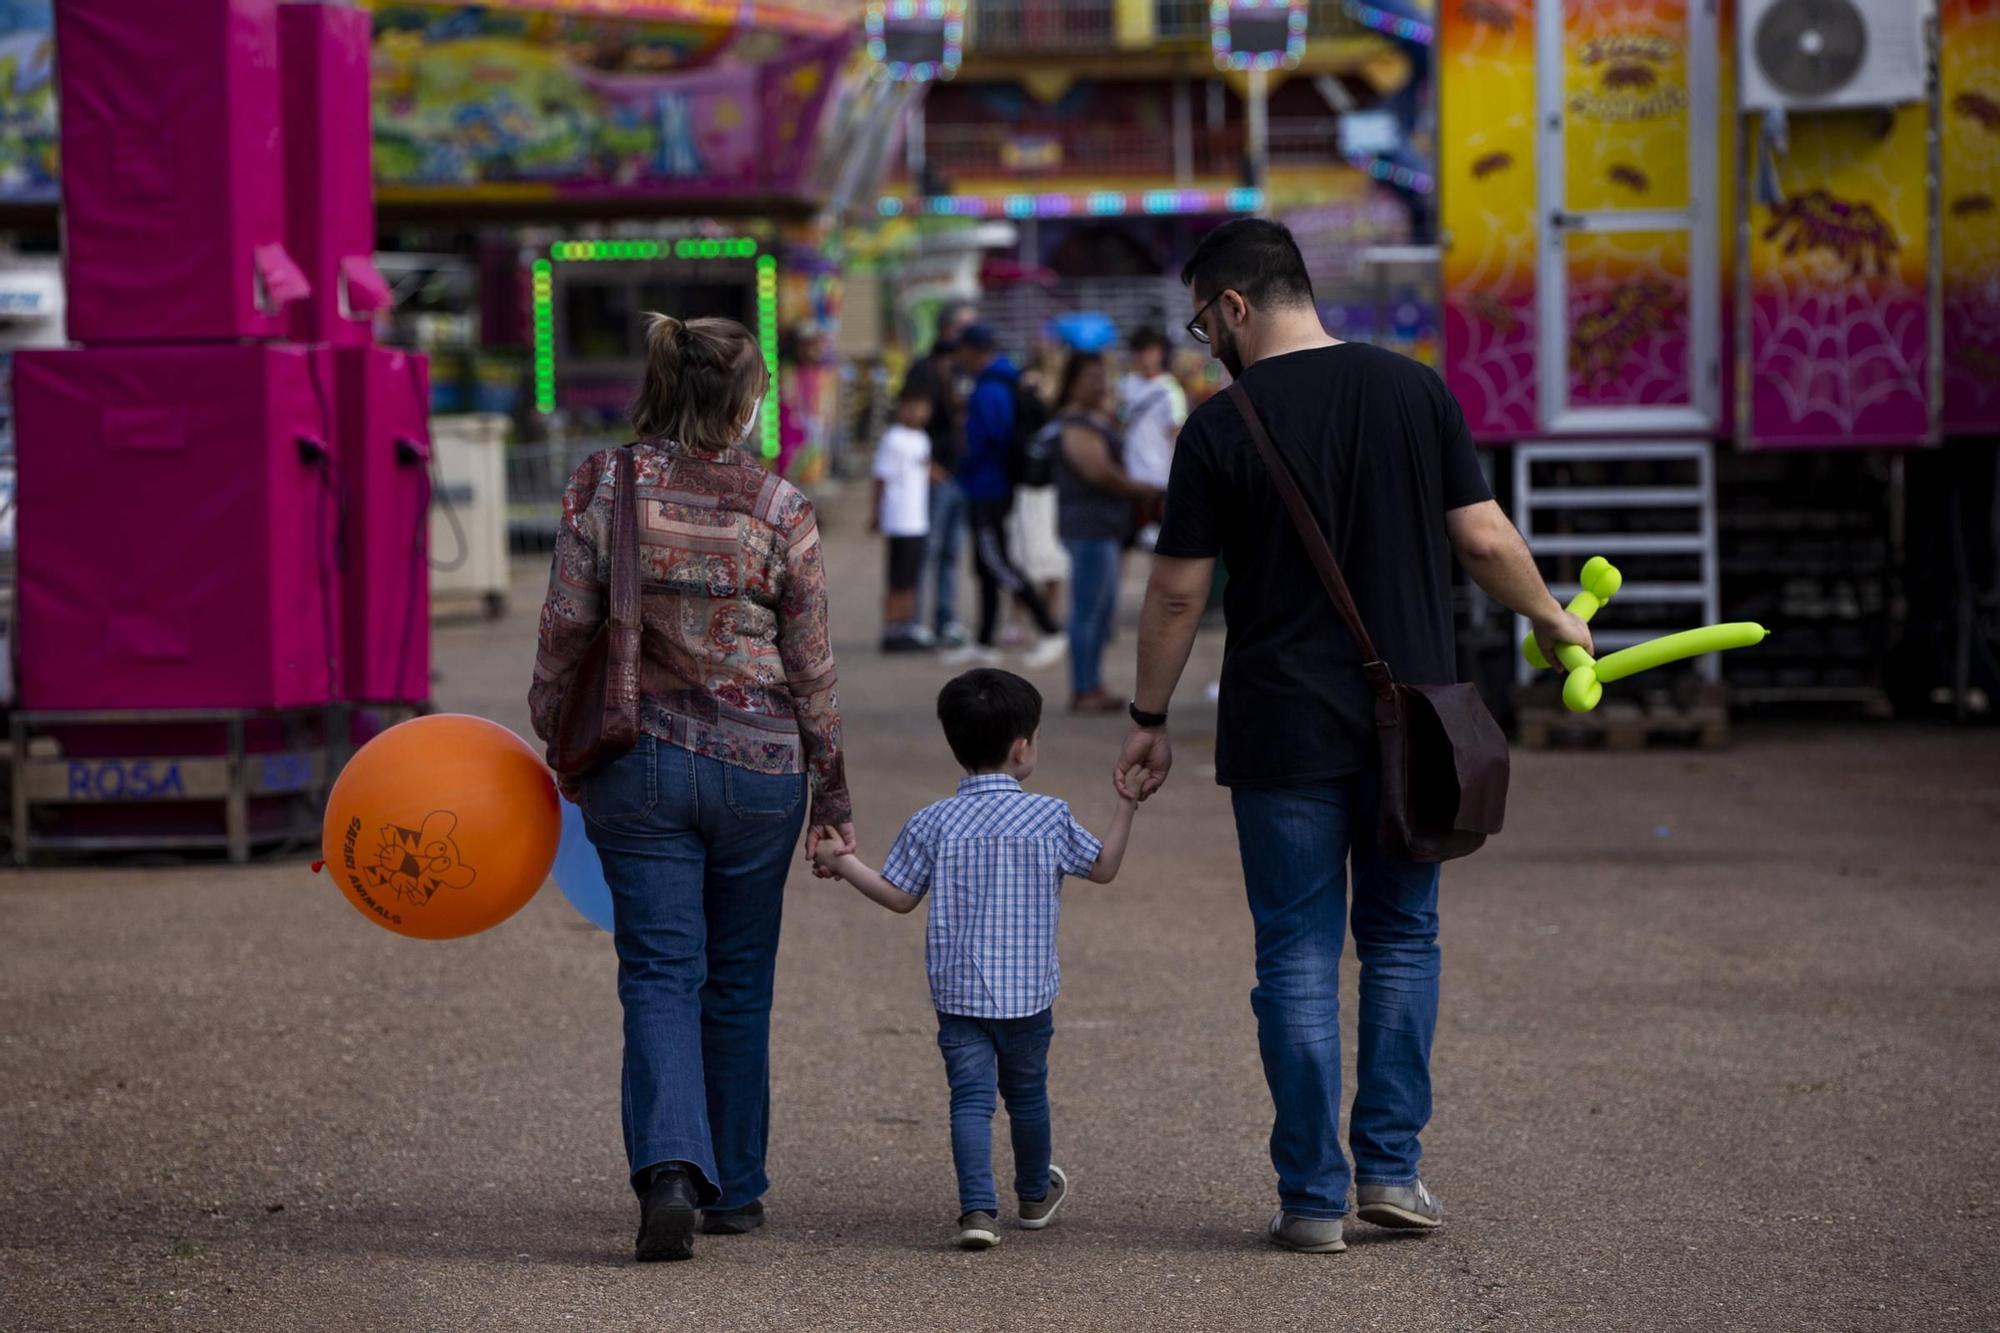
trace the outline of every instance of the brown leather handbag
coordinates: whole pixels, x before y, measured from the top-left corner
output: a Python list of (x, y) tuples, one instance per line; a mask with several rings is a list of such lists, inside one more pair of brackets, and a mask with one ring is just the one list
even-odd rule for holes
[(1374, 695), (1380, 757), (1380, 848), (1390, 856), (1422, 862), (1438, 862), (1470, 854), (1502, 828), (1510, 767), (1507, 741), (1474, 687), (1468, 684), (1414, 685), (1398, 684), (1370, 638), (1336, 560), (1294, 476), (1282, 460), (1242, 386), (1233, 382), (1227, 389), (1279, 491), (1308, 554), (1362, 656), (1362, 667)]
[(582, 776), (622, 756), (636, 745), (639, 734), (641, 620), (635, 459), (632, 445), (616, 451), (607, 617), (580, 657), (559, 708), (552, 750), (555, 770), (566, 776)]

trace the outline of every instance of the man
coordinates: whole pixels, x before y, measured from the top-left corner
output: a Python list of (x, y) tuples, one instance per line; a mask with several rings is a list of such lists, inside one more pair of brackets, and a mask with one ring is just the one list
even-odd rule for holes
[[(969, 637), (956, 614), (959, 554), (967, 518), (967, 500), (954, 475), (963, 453), (963, 403), (955, 384), (955, 361), (960, 334), (973, 322), (975, 311), (970, 304), (954, 303), (940, 311), (936, 338), (929, 354), (910, 365), (900, 398), (915, 392), (931, 401), (928, 431), (931, 441), (929, 538), (925, 556), (926, 577), (932, 586), (934, 640), (948, 648), (963, 645)], [(923, 620), (920, 595), (918, 622)]]
[[(1229, 565), (1226, 643), (1216, 757), (1218, 782), (1230, 788), (1255, 935), (1257, 983), (1251, 998), (1275, 1114), (1270, 1146), (1281, 1202), (1269, 1230), (1275, 1244), (1302, 1252), (1339, 1252), (1351, 1180), (1361, 1219), (1393, 1228), (1430, 1229), (1442, 1224), (1443, 1208), (1419, 1178), (1420, 1136), (1432, 1110), (1429, 1064), (1438, 1003), (1437, 866), (1391, 859), (1375, 847), (1377, 749), (1371, 701), (1356, 649), (1321, 584), (1232, 402), (1219, 394), (1193, 412), (1176, 446), (1164, 526), (1141, 618), (1134, 724), (1119, 767), (1144, 766), (1138, 796), (1158, 790), (1172, 764), (1166, 712), (1194, 640), (1218, 555)], [(1436, 684), (1454, 679), (1450, 553), (1492, 597), (1530, 619), (1541, 638), (1590, 646), (1589, 631), (1550, 596), (1523, 541), (1490, 496), (1459, 408), (1432, 370), (1377, 347), (1337, 342), (1322, 329), (1299, 250), (1285, 227), (1247, 218), (1222, 225), (1202, 240), (1182, 271), (1194, 316), (1188, 328), (1244, 387), (1333, 546), (1372, 637), (1401, 681)], [(1360, 971), (1358, 1077), (1350, 1124), (1352, 1172), (1338, 1142), (1340, 1083), (1337, 964), (1349, 910)], [(1351, 910), (1344, 903), (1349, 860), (1355, 885)]]
[(976, 646), (957, 653), (952, 661), (990, 663), (999, 660), (995, 647), (1002, 593), (1010, 594), (1032, 619), (1041, 637), (1023, 660), (1029, 669), (1041, 669), (1061, 661), (1068, 643), (1033, 584), (1018, 568), (1008, 549), (1006, 520), (1013, 501), (1012, 461), (1015, 439), (1018, 372), (1010, 360), (1000, 353), (992, 330), (976, 322), (962, 333), (958, 354), (959, 369), (975, 381), (966, 411), (966, 446), (956, 477), (967, 498), (981, 602)]
[(1187, 396), (1167, 367), (1169, 344), (1161, 330), (1148, 326), (1135, 330), (1129, 341), (1131, 368), (1120, 384), (1125, 430), (1125, 465), (1133, 480), (1164, 491), (1168, 483), (1176, 435), (1188, 416)]

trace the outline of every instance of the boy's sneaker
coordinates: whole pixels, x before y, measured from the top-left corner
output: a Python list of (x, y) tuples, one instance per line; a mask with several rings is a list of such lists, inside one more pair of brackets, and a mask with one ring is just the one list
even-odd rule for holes
[(1065, 1199), (1069, 1190), (1067, 1177), (1062, 1168), (1052, 1165), (1049, 1169), (1049, 1190), (1040, 1200), (1021, 1200), (1020, 1205), (1020, 1225), (1025, 1229), (1042, 1229), (1052, 1221), (1057, 1210)]
[(956, 647), (942, 654), (940, 660), (945, 664), (951, 666), (988, 666), (998, 664), (1002, 659), (1001, 654), (990, 648), (974, 644), (968, 644)]
[(1343, 1222), (1341, 1218), (1326, 1219), (1308, 1218), (1281, 1211), (1273, 1217), (1269, 1230), (1269, 1238), (1279, 1247), (1302, 1253), (1338, 1253), (1346, 1250), (1343, 1234)]
[(997, 1217), (992, 1213), (981, 1211), (974, 1211), (963, 1214), (958, 1221), (959, 1231), (958, 1243), (961, 1248), (971, 1250), (984, 1250), (997, 1246), (1001, 1240)]
[(1060, 632), (1040, 637), (1034, 646), (1024, 657), (1023, 664), (1027, 669), (1038, 670), (1054, 666), (1068, 654), (1068, 637)]
[(1444, 1220), (1442, 1204), (1419, 1179), (1408, 1185), (1361, 1184), (1357, 1186), (1357, 1215), (1363, 1220), (1384, 1228), (1411, 1230), (1429, 1230), (1439, 1228)]

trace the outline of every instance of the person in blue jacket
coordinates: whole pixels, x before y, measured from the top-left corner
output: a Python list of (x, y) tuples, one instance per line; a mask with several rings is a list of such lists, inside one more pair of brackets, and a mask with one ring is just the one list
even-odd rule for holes
[(968, 402), (965, 430), (966, 447), (956, 477), (967, 498), (975, 545), (975, 563), (980, 589), (980, 616), (976, 646), (963, 653), (965, 660), (996, 661), (995, 642), (1003, 591), (1013, 597), (1033, 620), (1042, 636), (1023, 661), (1030, 670), (1050, 666), (1063, 659), (1068, 643), (1039, 594), (1011, 558), (1007, 543), (1006, 520), (1013, 503), (1012, 456), (1015, 447), (1018, 370), (1000, 351), (991, 328), (975, 323), (961, 334), (958, 356), (961, 371), (976, 381)]

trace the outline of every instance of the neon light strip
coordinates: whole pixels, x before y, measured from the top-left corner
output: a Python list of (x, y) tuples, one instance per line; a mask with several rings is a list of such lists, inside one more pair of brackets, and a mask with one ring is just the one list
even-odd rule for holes
[(1083, 194), (1011, 194), (999, 197), (939, 195), (909, 201), (889, 196), (878, 201), (878, 213), (884, 217), (897, 217), (909, 213), (964, 217), (1046, 218), (1076, 216), (1108, 217), (1141, 214), (1160, 216), (1208, 213), (1255, 213), (1265, 205), (1264, 191), (1247, 186), (1224, 191), (1163, 189), (1140, 192), (1096, 191)]
[(1381, 181), (1422, 194), (1433, 193), (1436, 181), (1429, 174), (1399, 165), (1385, 158), (1358, 156), (1348, 158), (1350, 165), (1367, 172), (1372, 178)]
[(544, 414), (552, 413), (556, 408), (554, 367), (553, 290), (552, 264), (546, 260), (536, 260), (532, 266), (532, 327), (534, 358), (535, 398), (537, 411)]
[[(1210, 44), (1216, 65), (1220, 68), (1237, 70), (1269, 70), (1282, 65), (1288, 69), (1298, 67), (1306, 48), (1308, 17), (1305, 0), (1210, 0)], [(1288, 9), (1286, 46), (1282, 52), (1236, 52), (1232, 49), (1229, 22), (1232, 13), (1261, 9)]]
[(767, 369), (769, 381), (762, 416), (762, 451), (765, 460), (776, 461), (780, 452), (780, 406), (778, 340), (778, 283), (776, 258), (767, 254), (757, 259), (757, 292), (760, 343)]
[(1374, 30), (1385, 32), (1404, 40), (1420, 44), (1432, 44), (1435, 34), (1433, 26), (1422, 21), (1384, 10), (1357, 0), (1343, 0), (1343, 9), (1350, 18)]
[[(867, 9), (865, 21), (868, 55), (880, 67), (877, 73), (897, 82), (926, 82), (954, 77), (962, 61), (964, 28), (962, 0), (872, 0)], [(917, 63), (887, 60), (886, 21), (906, 21), (915, 19), (942, 22), (943, 49), (941, 62), (923, 61)]]

